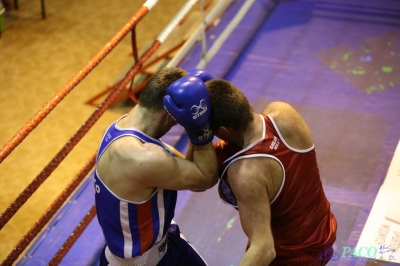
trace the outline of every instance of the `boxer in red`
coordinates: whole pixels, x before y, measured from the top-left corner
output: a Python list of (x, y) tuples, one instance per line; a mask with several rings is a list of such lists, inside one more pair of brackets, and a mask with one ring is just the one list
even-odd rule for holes
[(243, 231), (249, 239), (248, 247), (239, 265), (326, 265), (330, 258), (326, 252), (326, 248), (332, 246), (336, 238), (337, 223), (324, 192), (320, 178), (312, 135), (301, 115), (289, 104), (282, 102), (272, 102), (265, 107), (261, 114), (255, 113), (244, 94), (230, 82), (219, 78), (205, 82), (210, 92), (212, 113), (211, 118), (211, 126), (216, 136), (223, 140), (215, 144), (220, 172), (219, 191), (221, 199), (238, 210)]

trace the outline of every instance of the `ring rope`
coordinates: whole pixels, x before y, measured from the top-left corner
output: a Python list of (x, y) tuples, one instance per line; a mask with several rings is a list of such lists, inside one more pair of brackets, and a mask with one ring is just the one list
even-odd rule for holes
[(202, 22), (204, 26), (204, 30), (203, 30), (201, 39), (202, 41), (202, 55), (206, 53), (207, 49), (206, 31), (207, 30), (205, 30), (207, 26), (205, 17), (204, 6), (204, 0), (201, 0), (200, 6), (201, 4), (201, 10)]
[(48, 265), (51, 266), (55, 266), (59, 265), (59, 264), (82, 233), (96, 215), (96, 208), (94, 204), (89, 211), (81, 221), (62, 246), (57, 252)]
[(167, 65), (167, 67), (177, 66), (183, 59), (192, 48), (195, 44), (200, 36), (212, 22), (213, 21), (217, 18), (219, 13), (224, 10), (224, 8), (233, 0), (219, 0), (212, 10), (209, 13), (205, 18), (205, 22), (198, 26), (196, 30), (195, 31), (180, 49)]
[(243, 5), (233, 19), (219, 36), (207, 53), (202, 56), (201, 60), (197, 66), (197, 68), (204, 68), (208, 63), (214, 56), (226, 40), (231, 33), (236, 27), (238, 24), (243, 18), (253, 4), (254, 4), (255, 0), (246, 0)]
[(68, 185), (41, 217), (29, 231), (23, 236), (19, 242), (12, 251), (2, 263), (1, 266), (11, 265), (22, 253), (26, 248), (32, 241), (41, 231), (44, 227), (57, 212), (66, 201), (73, 192), (85, 178), (88, 174), (90, 170), (94, 168), (96, 157), (95, 153), (90, 160), (89, 160), (75, 177)]
[(3, 213), (0, 217), (0, 230), (9, 221), (20, 208), (39, 187), (59, 165), (62, 161), (83, 137), (113, 102), (120, 92), (123, 90), (133, 77), (136, 74), (140, 71), (143, 62), (147, 60), (161, 44), (157, 39), (153, 44), (146, 52), (144, 56), (134, 65), (120, 84), (116, 89), (112, 91), (109, 95), (99, 106), (82, 126), (47, 165), (40, 173), (20, 194), (17, 198)]
[[(85, 67), (86, 71), (82, 70), (54, 97), (39, 111), (39, 113), (18, 132), (11, 141), (4, 146), (0, 152), (0, 163), (3, 154), (7, 156), (40, 122), (61, 100), (75, 86), (108, 54), (118, 43), (124, 36), (128, 34), (131, 30), (149, 11), (148, 7), (142, 6), (133, 18), (110, 40), (104, 48), (100, 50), (97, 54)], [(83, 125), (34, 180), (30, 183), (11, 205), (4, 211), (0, 217), (0, 231), (4, 226), (14, 215), (19, 209), (65, 158), (73, 148), (82, 138), (105, 111), (107, 107), (111, 105), (112, 101), (116, 98), (118, 94), (125, 87), (119, 86), (100, 104), (96, 110)], [(29, 131), (25, 136), (21, 131), (25, 129)], [(133, 73), (130, 78), (132, 78), (137, 73)], [(13, 141), (19, 141), (16, 146)], [(37, 123), (35, 122), (38, 118), (41, 120)], [(126, 86), (126, 81), (121, 82)], [(68, 92), (64, 94), (65, 90), (69, 90)], [(51, 105), (51, 110), (47, 107)], [(153, 4), (148, 6), (152, 8)], [(81, 73), (88, 72), (85, 74)]]
[[(133, 57), (135, 61), (136, 64), (139, 60), (137, 45), (136, 36), (136, 32), (135, 27), (134, 27), (131, 32), (131, 42), (133, 54)], [(133, 88), (134, 84), (134, 76), (131, 81), (130, 87), (129, 85), (130, 91)]]
[(160, 41), (162, 43), (165, 41), (172, 31), (172, 30), (176, 28), (180, 22), (187, 14), (193, 6), (198, 0), (188, 0), (184, 5), (178, 12), (165, 28), (157, 37), (156, 39)]
[(0, 229), (6, 224), (27, 200), (47, 178), (51, 173), (68, 154), (77, 143), (90, 128), (93, 124), (109, 106), (117, 96), (125, 87), (136, 73), (140, 70), (143, 61), (147, 60), (161, 44), (159, 41), (155, 41), (151, 47), (146, 52), (139, 62), (133, 66), (126, 76), (121, 82), (119, 86), (113, 91), (110, 94), (99, 106), (96, 110), (71, 139), (67, 143), (53, 159), (32, 182), (17, 198), (6, 210), (0, 217)]
[(153, 0), (146, 2), (137, 12), (109, 42), (85, 65), (61, 90), (40, 109), (38, 113), (33, 116), (4, 146), (0, 150), (0, 163), (26, 138), (33, 129), (37, 127), (40, 122), (52, 111), (63, 98), (87, 76), (115, 47), (150, 10), (154, 6), (157, 1)]

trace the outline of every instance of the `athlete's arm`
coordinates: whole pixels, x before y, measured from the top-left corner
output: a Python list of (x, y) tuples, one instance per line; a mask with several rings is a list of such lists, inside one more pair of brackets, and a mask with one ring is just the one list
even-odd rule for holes
[[(188, 148), (185, 156), (182, 154), (172, 146), (171, 146), (167, 144), (165, 145), (170, 149), (180, 158), (186, 158), (186, 160), (193, 161), (193, 156), (195, 149), (194, 150), (194, 146), (189, 140), (188, 144)], [(203, 192), (207, 189), (192, 189), (193, 192)]]
[(242, 266), (263, 266), (268, 265), (275, 257), (274, 243), (270, 225), (271, 216), (270, 211), (270, 206), (265, 180), (256, 164), (265, 159), (255, 158), (253, 159), (245, 159), (234, 162), (228, 169), (229, 183), (237, 201), (240, 219), (243, 230), (250, 242), (250, 246), (244, 255), (239, 265)]
[[(186, 153), (186, 157), (185, 158), (190, 161), (193, 161), (193, 156), (195, 149), (194, 150), (194, 146), (189, 140), (188, 144), (188, 148)], [(204, 189), (191, 189), (191, 191), (196, 192), (203, 192), (206, 190)]]
[[(192, 161), (172, 156), (163, 148), (153, 144), (145, 143), (142, 150), (136, 149), (135, 154), (131, 153), (125, 155), (132, 156), (132, 160), (126, 160), (126, 168), (131, 169), (125, 174), (131, 173), (132, 177), (136, 179), (142, 185), (148, 187), (156, 187), (174, 190), (205, 190), (214, 186), (218, 182), (216, 155), (212, 143), (200, 146), (193, 145)], [(130, 163), (134, 161), (136, 163)]]

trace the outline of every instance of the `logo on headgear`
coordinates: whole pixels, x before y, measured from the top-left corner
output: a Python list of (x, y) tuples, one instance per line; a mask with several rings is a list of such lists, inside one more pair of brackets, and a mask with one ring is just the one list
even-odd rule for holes
[(193, 120), (197, 119), (199, 117), (207, 111), (207, 107), (206, 103), (204, 99), (202, 99), (199, 104), (198, 106), (194, 105), (190, 109), (193, 115)]

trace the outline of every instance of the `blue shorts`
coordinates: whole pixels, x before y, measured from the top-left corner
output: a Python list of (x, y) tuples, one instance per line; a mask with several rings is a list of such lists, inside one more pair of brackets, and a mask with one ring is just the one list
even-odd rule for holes
[[(167, 251), (161, 261), (156, 265), (161, 266), (188, 266), (186, 265), (195, 266), (207, 266), (207, 264), (204, 260), (191, 244), (180, 233), (179, 228), (177, 224), (171, 224), (167, 234), (167, 239), (168, 247)], [(100, 266), (105, 266), (109, 265), (109, 264), (105, 256), (105, 246), (100, 256)]]

